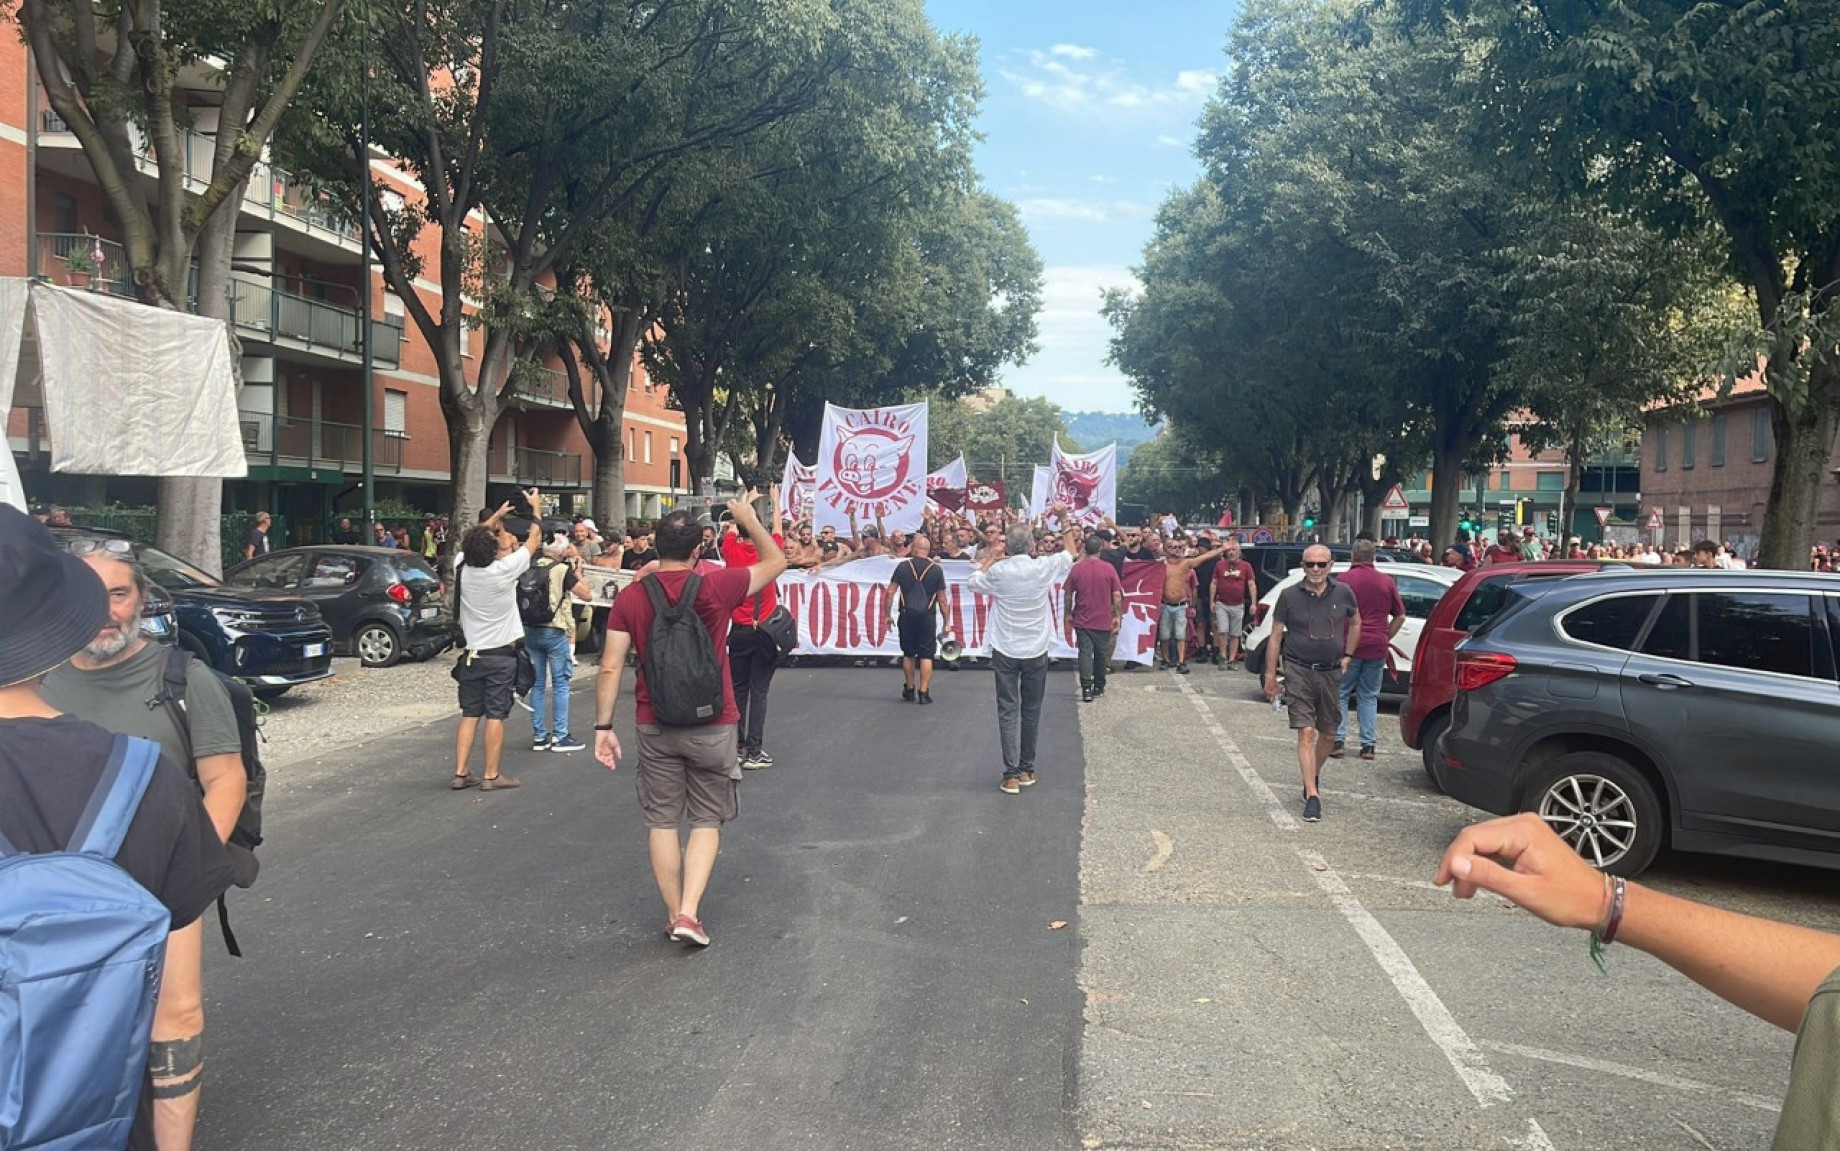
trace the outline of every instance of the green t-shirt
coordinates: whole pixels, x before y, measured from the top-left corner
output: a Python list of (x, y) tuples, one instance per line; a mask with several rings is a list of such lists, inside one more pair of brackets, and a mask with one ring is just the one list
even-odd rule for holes
[[(166, 649), (164, 645), (149, 643), (122, 663), (95, 670), (80, 670), (66, 662), (43, 680), (42, 697), (59, 711), (94, 723), (110, 731), (158, 741), (167, 757), (194, 775), (193, 765), (185, 763), (185, 743), (165, 706), (148, 707), (148, 701), (159, 697)], [(213, 671), (195, 658), (189, 666), (185, 703), (194, 756), (202, 758), (241, 751), (241, 742), (229, 696)]]
[(1772, 1144), (1773, 1151), (1833, 1151), (1840, 1148), (1840, 968), (1818, 987), (1810, 1001), (1797, 1034), (1789, 1086)]

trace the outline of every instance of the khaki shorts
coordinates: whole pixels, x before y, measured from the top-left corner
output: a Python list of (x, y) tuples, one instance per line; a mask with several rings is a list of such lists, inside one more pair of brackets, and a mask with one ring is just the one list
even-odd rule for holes
[(1288, 712), (1290, 729), (1296, 731), (1314, 728), (1320, 732), (1333, 732), (1341, 721), (1339, 689), (1341, 675), (1338, 664), (1335, 670), (1319, 671), (1286, 658), (1283, 662), (1284, 696)]
[(636, 791), (648, 828), (678, 828), (687, 822), (691, 828), (720, 827), (738, 815), (738, 788), (740, 772), (736, 759), (736, 726), (732, 724), (679, 727), (643, 723), (637, 727), (639, 750), (636, 772)]
[(1231, 606), (1217, 602), (1213, 609), (1216, 634), (1235, 638), (1243, 638), (1243, 625), (1245, 610), (1242, 605)]

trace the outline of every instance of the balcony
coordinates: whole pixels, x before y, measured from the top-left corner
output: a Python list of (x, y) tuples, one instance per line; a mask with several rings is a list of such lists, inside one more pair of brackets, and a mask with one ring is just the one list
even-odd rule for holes
[(502, 445), (493, 445), (488, 454), (488, 471), (495, 480), (506, 479), (524, 485), (558, 488), (578, 488), (582, 486), (582, 456), (577, 453), (556, 452), (527, 448), (508, 449)]
[[(525, 407), (572, 408), (568, 390), (568, 378), (561, 370), (531, 365), (520, 365), (515, 369), (516, 379), (510, 398), (513, 403)], [(588, 378), (584, 375), (584, 388), (590, 387)]]
[(38, 233), (38, 271), (55, 283), (125, 296), (133, 296), (129, 263), (123, 246), (115, 241), (86, 233)]
[[(238, 414), (246, 455), (251, 466), (275, 469), (331, 469), (354, 473), (362, 471), (363, 428), (356, 426), (270, 413), (243, 411)], [(403, 469), (405, 436), (373, 428), (374, 468), (377, 473), (400, 473)]]
[[(268, 283), (234, 277), (229, 284), (231, 320), (241, 335), (267, 343), (294, 342), (310, 350), (330, 352), (343, 357), (360, 358), (362, 353), (356, 292), (341, 285), (311, 285), (292, 279), (279, 278)], [(391, 369), (399, 365), (404, 329), (402, 318), (388, 316), (371, 321), (375, 364)], [(299, 289), (334, 290), (337, 295), (351, 295), (351, 304), (308, 295)]]

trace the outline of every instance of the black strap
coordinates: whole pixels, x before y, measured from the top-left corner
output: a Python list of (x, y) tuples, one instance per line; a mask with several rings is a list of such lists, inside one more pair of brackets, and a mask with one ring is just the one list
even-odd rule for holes
[(188, 651), (176, 644), (166, 651), (162, 671), (162, 689), (157, 701), (163, 705), (177, 730), (183, 747), (183, 766), (192, 778), (197, 779), (196, 761), (189, 729), (189, 718), (185, 703), (189, 680), (189, 669), (192, 657)]
[(224, 894), (220, 893), (217, 898), (216, 903), (221, 932), (223, 936), (227, 951), (231, 956), (239, 958), (243, 957), (243, 953), (230, 926), (226, 900)]

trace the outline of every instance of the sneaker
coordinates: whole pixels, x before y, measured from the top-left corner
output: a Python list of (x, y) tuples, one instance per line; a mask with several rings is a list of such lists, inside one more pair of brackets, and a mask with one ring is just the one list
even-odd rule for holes
[(1190, 673), (1190, 668), (1187, 661), (1182, 661), (1177, 666), (1175, 670), (1180, 674), (1186, 675)]
[(759, 770), (772, 767), (774, 763), (773, 758), (762, 749), (757, 749), (744, 755), (742, 763), (743, 770)]
[(1103, 697), (1105, 693), (1105, 684), (1102, 682), (1095, 682), (1093, 689), (1093, 694), (1095, 698)]
[(1345, 752), (1344, 741), (1337, 739), (1334, 744), (1330, 754), (1330, 758), (1335, 759), (1340, 759), (1345, 757)]
[(1319, 797), (1312, 796), (1305, 799), (1302, 818), (1306, 822), (1319, 822), (1322, 817), (1322, 805)]
[(1363, 760), (1370, 761), (1375, 760), (1376, 750), (1375, 745), (1363, 745), (1360, 750), (1359, 754), (1359, 758)]
[(1016, 778), (1016, 782), (1022, 787), (1028, 787), (1033, 786), (1036, 782), (1036, 775), (1031, 771), (1023, 771)]
[(520, 784), (516, 778), (501, 774), (495, 777), (489, 776), (483, 778), (481, 784), (481, 791), (491, 791), (517, 788)]
[(914, 688), (910, 686), (904, 686), (902, 690), (902, 700), (906, 702), (913, 702), (916, 698), (916, 692)]
[(551, 741), (549, 750), (560, 753), (569, 753), (586, 750), (586, 745), (570, 736), (565, 736)]
[(1081, 703), (1091, 703), (1094, 699), (1094, 689), (1090, 686), (1083, 686), (1081, 693)]
[(548, 737), (538, 737), (533, 740), (531, 747), (532, 752), (545, 752), (552, 748), (554, 741)]
[(929, 705), (933, 703), (932, 698), (929, 691), (919, 691), (917, 698), (917, 703), (921, 705)]
[(1017, 777), (1005, 777), (1000, 784), (1000, 790), (1009, 795), (1016, 795), (1020, 793), (1020, 784)]
[(679, 915), (673, 922), (669, 936), (675, 941), (697, 947), (707, 947), (710, 943), (710, 937), (702, 925), (695, 919), (686, 915)]

